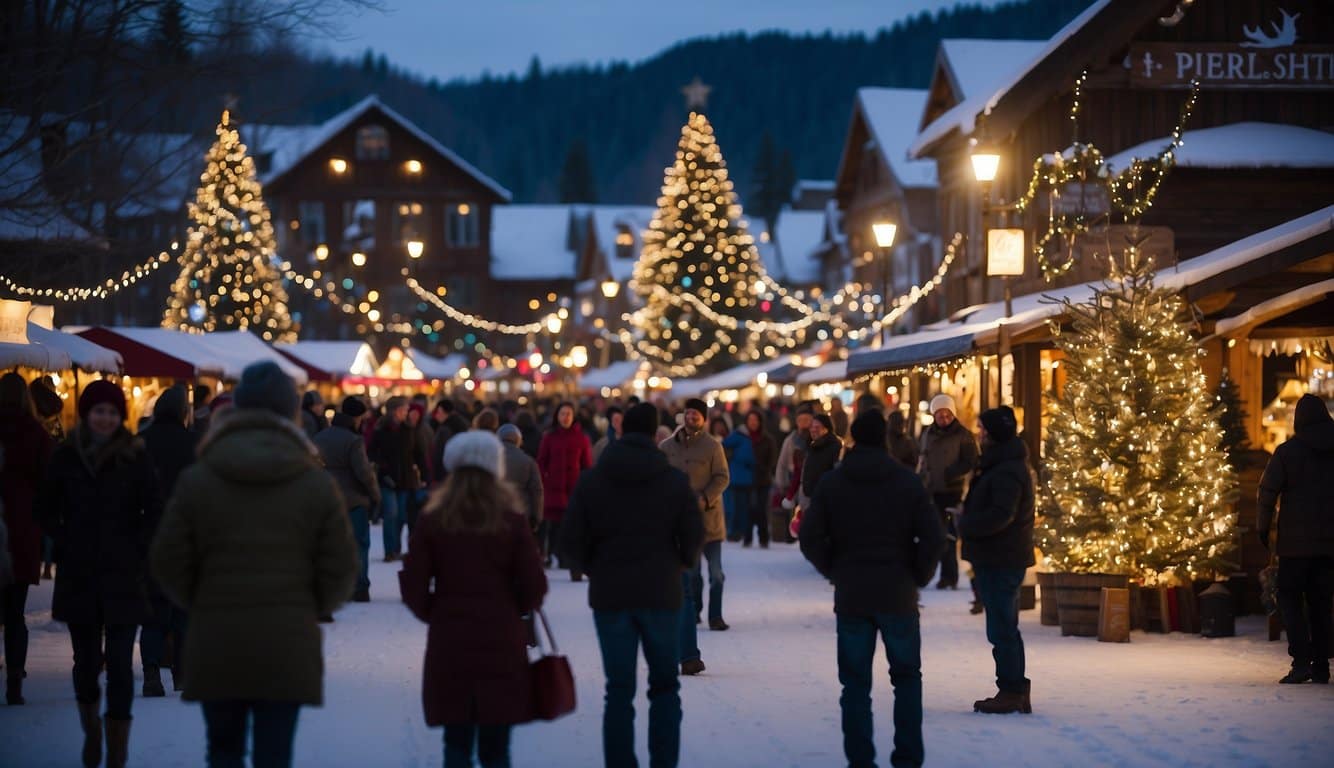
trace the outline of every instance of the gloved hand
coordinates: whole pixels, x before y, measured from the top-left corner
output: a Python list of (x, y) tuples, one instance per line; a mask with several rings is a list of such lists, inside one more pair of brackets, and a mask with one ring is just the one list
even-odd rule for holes
[(780, 501), (780, 506), (785, 510), (791, 511), (795, 506), (795, 500), (789, 497), (785, 497)]

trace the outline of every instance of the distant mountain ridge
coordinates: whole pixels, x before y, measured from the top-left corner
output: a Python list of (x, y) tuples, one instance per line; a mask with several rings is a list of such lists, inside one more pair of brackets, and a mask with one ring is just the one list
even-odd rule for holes
[[(557, 202), (567, 153), (576, 142), (585, 142), (598, 202), (650, 204), (655, 201), (687, 112), (679, 89), (697, 75), (713, 87), (707, 111), (743, 203), (752, 195), (752, 173), (766, 132), (778, 153), (789, 152), (796, 178), (831, 178), (835, 173), (856, 90), (860, 86), (927, 87), (941, 38), (1045, 39), (1085, 8), (1090, 0), (1029, 0), (986, 8), (968, 5), (902, 20), (871, 35), (733, 34), (685, 41), (639, 63), (565, 67), (545, 71), (535, 58), (524, 75), (437, 82), (397, 71), (385, 57), (368, 53), (359, 61), (319, 59), (288, 53), (265, 54), (275, 60), (256, 64), (266, 75), (234, 84), (241, 118), (270, 123), (315, 123), (373, 93), (513, 192), (515, 202)], [(196, 119), (217, 110), (213, 99), (196, 109)]]

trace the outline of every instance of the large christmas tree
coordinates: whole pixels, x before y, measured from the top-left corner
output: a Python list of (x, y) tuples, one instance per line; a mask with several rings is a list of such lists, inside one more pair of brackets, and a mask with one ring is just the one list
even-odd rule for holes
[(215, 132), (217, 138), (208, 152), (195, 201), (188, 207), (191, 223), (179, 261), (181, 269), (164, 314), (162, 327), (193, 332), (221, 330), (251, 330), (267, 341), (294, 341), (296, 337), (280, 276), (273, 261), (276, 249), (274, 232), (253, 163), (228, 112), (224, 111)]
[(763, 322), (769, 309), (763, 273), (753, 241), (747, 230), (725, 163), (708, 119), (701, 112), (692, 112), (682, 131), (674, 164), (667, 168), (657, 213), (644, 237), (644, 246), (634, 274), (634, 287), (645, 303), (634, 318), (638, 334), (635, 343), (639, 353), (673, 375), (695, 375), (759, 357), (761, 340), (769, 332), (746, 322)]
[(1207, 389), (1182, 299), (1175, 291), (1154, 287), (1151, 263), (1132, 247), (1115, 263), (1110, 278), (1088, 304), (1064, 303), (1073, 328), (1056, 336), (1055, 345), (1065, 354), (1066, 386), (1052, 405), (1046, 441), (1041, 546), (1056, 571), (1126, 573), (1151, 585), (1200, 577), (1223, 570), (1235, 523), (1229, 503), (1236, 483), (1223, 451), (1215, 397)]

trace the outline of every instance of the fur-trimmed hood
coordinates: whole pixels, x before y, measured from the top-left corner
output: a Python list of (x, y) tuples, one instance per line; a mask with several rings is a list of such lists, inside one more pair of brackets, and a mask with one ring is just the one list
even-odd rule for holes
[(294, 420), (286, 419), (267, 411), (256, 409), (232, 409), (215, 422), (198, 447), (199, 461), (227, 480), (246, 485), (269, 485), (283, 482), (310, 469), (321, 467), (317, 450)]

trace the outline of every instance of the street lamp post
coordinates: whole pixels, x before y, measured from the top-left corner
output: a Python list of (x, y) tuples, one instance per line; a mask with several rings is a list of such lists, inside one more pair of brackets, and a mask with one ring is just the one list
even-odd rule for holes
[[(890, 292), (891, 259), (892, 249), (897, 231), (897, 225), (890, 222), (877, 222), (872, 225), (873, 235), (881, 256), (881, 280), (882, 286), (880, 311), (882, 315), (888, 312), (888, 307)], [(889, 328), (882, 328), (882, 345), (889, 334)]]
[(1009, 324), (1012, 314), (1011, 277), (1023, 275), (1025, 253), (1023, 228), (988, 228), (992, 213), (1005, 213), (1014, 209), (1014, 205), (992, 204), (991, 187), (998, 173), (1001, 159), (999, 152), (983, 139), (974, 144), (970, 157), (975, 178), (982, 187), (982, 203), (981, 216), (984, 233), (982, 244), (987, 276), (998, 276), (1002, 277), (1005, 317), (998, 327), (998, 401), (1003, 401), (1005, 388), (1004, 359), (1011, 354)]

